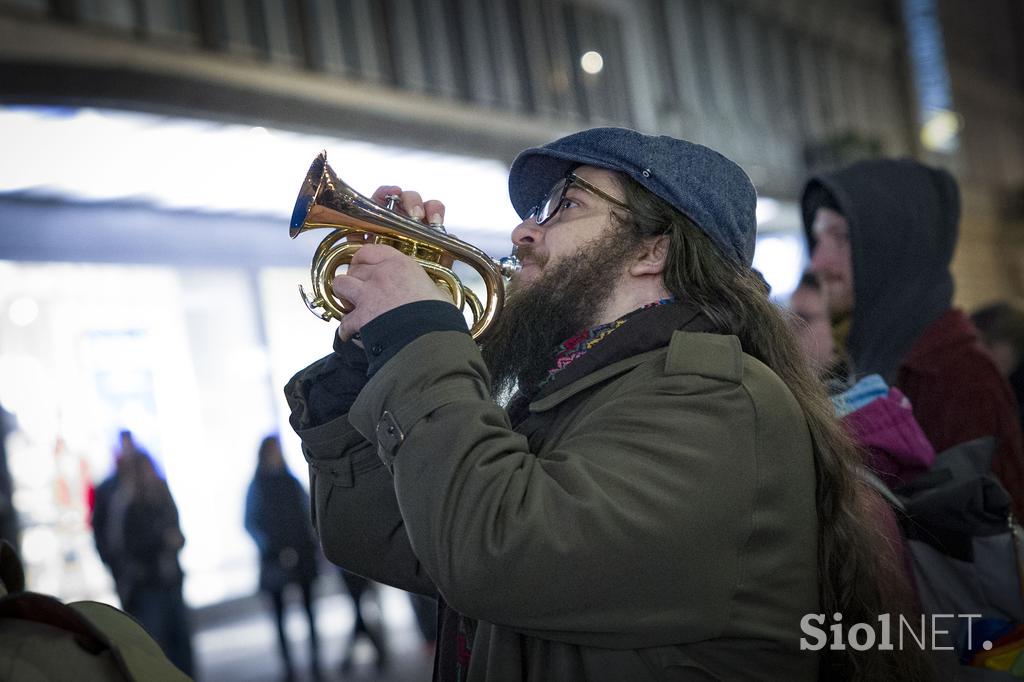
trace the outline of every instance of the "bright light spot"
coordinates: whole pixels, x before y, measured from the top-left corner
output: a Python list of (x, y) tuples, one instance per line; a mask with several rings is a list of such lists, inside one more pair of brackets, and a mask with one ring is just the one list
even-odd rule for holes
[(582, 55), (580, 61), (581, 67), (586, 73), (593, 74), (599, 73), (603, 68), (603, 58), (600, 53), (593, 51), (588, 51)]
[(934, 151), (948, 152), (955, 151), (959, 132), (962, 126), (960, 117), (957, 113), (946, 110), (937, 110), (928, 113), (920, 132), (921, 142), (928, 149)]
[(57, 554), (60, 550), (59, 543), (52, 529), (41, 526), (36, 526), (25, 531), (23, 535), (21, 544), (22, 556), (25, 562), (31, 564), (40, 563)]
[(778, 215), (780, 210), (779, 201), (771, 198), (758, 197), (756, 205), (756, 221), (758, 225), (770, 221)]
[(226, 365), (233, 372), (240, 374), (269, 374), (271, 368), (269, 355), (263, 347), (251, 346), (236, 349), (229, 357), (225, 359)]
[(20, 327), (25, 327), (31, 324), (37, 319), (39, 312), (39, 307), (37, 303), (34, 299), (26, 297), (22, 297), (13, 301), (10, 306), (8, 311), (9, 317), (13, 324)]
[(301, 180), (318, 151), (327, 149), (331, 166), (345, 182), (367, 196), (379, 185), (392, 184), (420, 191), (425, 197), (440, 199), (448, 204), (447, 226), (452, 234), (505, 235), (519, 222), (507, 194), (507, 165), (502, 161), (389, 146), (364, 141), (297, 133), (260, 127), (88, 108), (67, 110), (57, 117), (44, 107), (0, 106), (0, 146), (4, 157), (0, 167), (0, 192), (54, 197), (69, 201), (144, 201), (159, 208), (289, 218)]
[(772, 235), (758, 239), (752, 266), (760, 272), (771, 287), (771, 296), (776, 299), (786, 298), (795, 289), (801, 275), (801, 268), (804, 256), (802, 242), (797, 235)]

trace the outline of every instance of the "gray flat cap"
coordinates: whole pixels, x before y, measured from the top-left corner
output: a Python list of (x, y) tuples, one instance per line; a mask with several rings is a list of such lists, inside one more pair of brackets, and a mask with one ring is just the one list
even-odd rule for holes
[(518, 155), (511, 168), (509, 178), (510, 199), (519, 216), (525, 219), (556, 182), (578, 164), (623, 172), (685, 215), (710, 236), (728, 258), (748, 266), (752, 263), (756, 233), (756, 192), (748, 176), (738, 165), (717, 152), (701, 145), (666, 136), (653, 136), (622, 128), (594, 128), (567, 136), (540, 147), (527, 149)]

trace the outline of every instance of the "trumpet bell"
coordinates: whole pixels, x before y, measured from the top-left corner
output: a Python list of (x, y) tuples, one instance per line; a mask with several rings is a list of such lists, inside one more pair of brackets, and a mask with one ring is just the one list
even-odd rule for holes
[[(301, 186), (294, 206), (288, 235), (293, 239), (310, 229), (327, 229), (331, 232), (321, 241), (314, 254), (310, 270), (312, 289), (308, 294), (300, 285), (300, 295), (309, 309), (324, 320), (341, 319), (353, 309), (351, 303), (333, 294), (331, 283), (338, 269), (349, 264), (359, 248), (368, 243), (386, 244), (415, 259), (461, 311), (468, 305), (472, 322), (470, 332), (475, 339), (484, 334), (498, 316), (504, 304), (506, 278), (510, 277), (522, 267), (514, 256), (494, 260), (474, 246), (447, 234), (442, 226), (428, 226), (375, 203), (339, 179), (327, 162), (326, 152), (321, 152), (313, 162)], [(452, 267), (457, 261), (466, 264), (481, 277), (486, 291), (482, 300), (458, 278)]]

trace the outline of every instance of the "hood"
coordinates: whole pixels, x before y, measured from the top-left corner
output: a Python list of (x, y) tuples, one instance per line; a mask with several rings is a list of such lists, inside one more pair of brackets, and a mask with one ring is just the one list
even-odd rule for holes
[(877, 373), (891, 381), (896, 369), (922, 331), (951, 307), (954, 285), (949, 268), (956, 244), (960, 210), (959, 192), (955, 179), (945, 170), (932, 168), (909, 159), (864, 161), (811, 179), (805, 188), (801, 204), (808, 245), (813, 250), (815, 240), (811, 229), (817, 208), (830, 205), (844, 215), (849, 223), (854, 285), (854, 313), (846, 344), (856, 375)]

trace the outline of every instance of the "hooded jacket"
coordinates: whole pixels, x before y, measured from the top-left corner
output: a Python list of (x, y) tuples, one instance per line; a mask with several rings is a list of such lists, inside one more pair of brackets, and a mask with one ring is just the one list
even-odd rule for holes
[(959, 193), (955, 180), (945, 170), (929, 168), (909, 159), (895, 160), (862, 161), (839, 171), (811, 179), (804, 192), (802, 206), (806, 234), (811, 251), (817, 243), (811, 227), (818, 207), (831, 205), (848, 220), (853, 269), (854, 305), (853, 317), (846, 344), (856, 375), (878, 374), (892, 384), (895, 371), (923, 330), (950, 308), (953, 295), (953, 282), (949, 267), (956, 246), (960, 208)]
[(937, 452), (984, 435), (996, 436), (999, 446), (992, 467), (1014, 499), (1018, 515), (1024, 514), (1024, 460), (1021, 449), (1021, 435), (1009, 386), (982, 345), (977, 332), (962, 312), (952, 308), (953, 284), (950, 265), (956, 245), (960, 210), (959, 190), (950, 173), (908, 159), (863, 161), (838, 171), (817, 176), (808, 182), (801, 203), (808, 245), (813, 250), (816, 241), (811, 227), (818, 207), (833, 207), (848, 221), (853, 276), (854, 306), (846, 347), (853, 371), (858, 377), (876, 373), (905, 394), (913, 406), (914, 416)]

